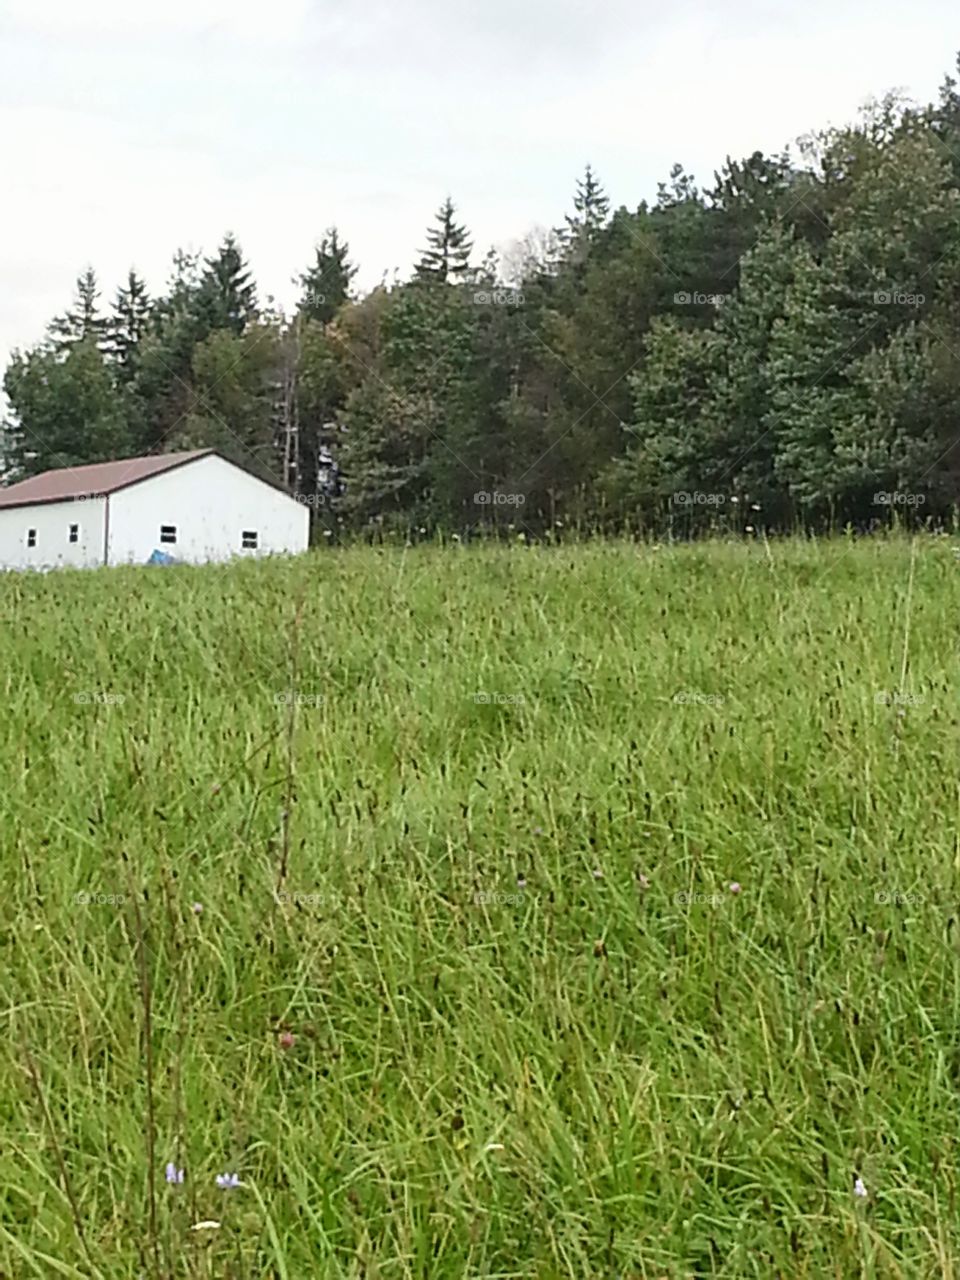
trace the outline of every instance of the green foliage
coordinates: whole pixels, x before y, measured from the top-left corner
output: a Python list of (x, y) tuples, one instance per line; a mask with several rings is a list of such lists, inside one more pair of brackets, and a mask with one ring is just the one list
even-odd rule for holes
[(201, 325), (208, 334), (220, 328), (241, 336), (258, 318), (255, 283), (233, 235), (227, 234), (216, 255), (207, 259), (198, 285), (194, 304)]
[(391, 294), (381, 312), (376, 362), (348, 398), (343, 415), (346, 432), (341, 461), (348, 484), (342, 510), (361, 523), (380, 517), (390, 519), (400, 514), (411, 523), (433, 522), (438, 513), (437, 474), (444, 472), (452, 455), (449, 439), (452, 418), (457, 414), (475, 309), (464, 290), (438, 282), (419, 282)]
[(469, 275), (469, 260), (473, 245), (465, 226), (455, 221), (456, 209), (449, 195), (436, 213), (436, 226), (427, 229), (427, 246), (417, 264), (415, 272), (416, 278), (423, 282), (442, 285), (452, 282), (462, 282)]
[(332, 227), (325, 234), (315, 251), (315, 261), (308, 270), (299, 277), (302, 293), (299, 310), (304, 319), (319, 321), (323, 324), (330, 323), (350, 298), (351, 283), (358, 269), (349, 261), (349, 246), (340, 240), (336, 226)]
[(567, 230), (573, 237), (583, 232), (594, 234), (605, 225), (609, 212), (609, 200), (591, 167), (587, 164), (582, 178), (577, 181), (576, 193), (574, 197), (574, 214), (566, 218)]
[(633, 377), (634, 419), (627, 434), (631, 444), (625, 455), (614, 462), (609, 475), (611, 491), (620, 510), (669, 511), (673, 494), (702, 489), (707, 482), (707, 465), (714, 465), (714, 489), (720, 480), (712, 421), (708, 410), (711, 387), (719, 366), (720, 342), (713, 329), (684, 329), (673, 317), (655, 321), (647, 344), (643, 372)]
[(136, 374), (140, 346), (150, 328), (151, 302), (144, 281), (131, 269), (125, 286), (118, 289), (111, 316), (107, 323), (107, 351), (117, 367), (117, 376), (122, 383), (129, 384)]
[(63, 352), (78, 343), (89, 340), (101, 345), (106, 332), (106, 321), (99, 309), (100, 290), (96, 274), (91, 266), (76, 281), (75, 298), (72, 307), (63, 315), (52, 319), (49, 328), (49, 335), (55, 350)]
[(565, 271), (576, 275), (588, 257), (593, 244), (609, 218), (610, 201), (591, 166), (587, 164), (582, 177), (577, 180), (573, 201), (573, 213), (565, 215), (564, 226), (554, 230), (556, 253), (551, 262), (552, 269), (558, 273)]
[(167, 444), (172, 449), (215, 447), (241, 464), (275, 480), (281, 480), (275, 454), (274, 413), (279, 352), (274, 328), (252, 326), (242, 336), (225, 329), (217, 330), (193, 349), (189, 399), (182, 420), (168, 433)]
[(46, 470), (121, 457), (128, 451), (129, 443), (122, 401), (93, 334), (72, 344), (63, 355), (40, 349), (24, 354), (16, 353), (4, 377), (4, 389), (15, 416), (4, 432), (4, 455), (13, 480), (23, 478)]
[[(232, 235), (210, 256), (179, 252), (167, 288), (153, 300), (132, 272), (105, 322), (92, 269), (78, 280), (76, 301), (33, 355), (62, 361), (77, 344), (94, 343), (109, 355), (112, 416), (119, 404), (131, 447), (143, 453), (191, 444), (227, 445), (291, 484), (331, 529), (426, 528), (552, 536), (559, 527), (656, 527), (680, 536), (708, 527), (872, 526), (898, 514), (942, 524), (960, 500), (960, 458), (953, 409), (960, 396), (960, 94), (949, 76), (935, 104), (919, 109), (891, 94), (867, 108), (855, 124), (802, 138), (797, 152), (728, 157), (708, 188), (677, 163), (651, 205), (613, 207), (592, 165), (585, 166), (560, 231), (532, 231), (503, 262), (493, 250), (471, 267), (472, 241), (449, 196), (441, 205), (412, 278), (353, 296), (356, 269), (337, 228), (326, 230), (298, 281), (301, 291), (291, 318), (271, 304), (261, 312), (252, 273)], [(11, 397), (6, 469), (29, 464), (17, 404)], [(700, 494), (680, 513), (674, 495)], [(24, 356), (8, 372), (16, 383)]]
[[(855, 133), (844, 149), (858, 158), (843, 205), (835, 211), (833, 234), (818, 258), (808, 251), (800, 258), (770, 354), (773, 408), (780, 445), (774, 471), (803, 505), (817, 509), (841, 507), (862, 516), (868, 512), (873, 492), (901, 488), (926, 495), (925, 479), (935, 461), (936, 423), (913, 417), (909, 428), (875, 394), (885, 381), (879, 371), (885, 364), (901, 380), (910, 350), (913, 375), (922, 377), (924, 363), (916, 358), (929, 348), (917, 331), (939, 305), (960, 245), (960, 206), (941, 147), (908, 118), (898, 127), (885, 123), (883, 144), (863, 153), (863, 132)], [(891, 465), (895, 456), (903, 463), (907, 455), (893, 447), (893, 437), (905, 429), (922, 435), (911, 455), (924, 464), (907, 470)], [(831, 148), (835, 154), (845, 142), (838, 137)], [(895, 349), (885, 358), (883, 349), (892, 343)]]

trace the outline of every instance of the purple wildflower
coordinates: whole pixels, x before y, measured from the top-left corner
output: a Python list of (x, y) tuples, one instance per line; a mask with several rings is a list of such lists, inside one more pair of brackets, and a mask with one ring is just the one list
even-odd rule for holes
[(224, 1173), (226, 1174), (217, 1175), (216, 1180), (217, 1186), (223, 1189), (234, 1189), (242, 1185), (238, 1175), (234, 1173)]
[(165, 1175), (167, 1183), (176, 1184), (181, 1184), (184, 1180), (184, 1170), (177, 1167), (173, 1161), (167, 1163), (165, 1170)]
[(732, 894), (736, 895), (740, 893), (742, 887), (739, 882), (732, 882), (729, 886), (729, 890)]
[(191, 908), (192, 912), (197, 915), (201, 914), (203, 911), (203, 905), (199, 902), (193, 902)]

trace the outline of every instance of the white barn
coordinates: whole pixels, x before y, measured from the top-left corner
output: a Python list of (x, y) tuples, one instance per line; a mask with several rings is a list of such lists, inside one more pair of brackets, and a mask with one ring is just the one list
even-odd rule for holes
[(42, 569), (147, 563), (156, 551), (178, 561), (197, 563), (226, 560), (232, 557), (304, 552), (309, 538), (309, 510), (278, 486), (263, 481), (209, 448), (190, 452), (158, 455), (48, 471), (0, 490), (0, 569)]

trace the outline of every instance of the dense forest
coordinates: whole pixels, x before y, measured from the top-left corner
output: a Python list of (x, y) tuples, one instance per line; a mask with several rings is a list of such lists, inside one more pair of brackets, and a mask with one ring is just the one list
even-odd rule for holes
[(590, 167), (577, 182), (571, 209), (554, 231), (530, 235), (509, 255), (480, 255), (450, 198), (437, 213), (410, 279), (357, 294), (348, 244), (337, 229), (327, 230), (300, 278), (300, 297), (292, 315), (260, 301), (254, 275), (232, 235), (209, 258), (177, 252), (166, 291), (154, 298), (134, 270), (111, 303), (102, 303), (94, 269), (81, 275), (70, 310), (52, 320), (41, 344), (13, 355), (2, 382), (10, 405), (2, 441), (4, 475), (10, 481), (45, 469), (135, 454), (211, 446), (286, 484), (316, 511), (317, 534), (392, 529), (410, 538), (436, 531), (516, 530), (530, 536), (569, 528), (690, 532), (719, 525), (776, 529), (946, 518), (960, 499), (960, 93), (948, 76), (935, 103), (921, 108), (892, 96), (868, 108), (856, 124), (811, 135), (784, 153), (728, 160), (708, 191), (677, 165), (652, 204), (614, 209)]

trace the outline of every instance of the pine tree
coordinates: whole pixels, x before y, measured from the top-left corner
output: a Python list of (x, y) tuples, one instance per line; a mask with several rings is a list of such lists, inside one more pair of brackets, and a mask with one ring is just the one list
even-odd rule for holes
[(591, 167), (587, 164), (582, 178), (577, 180), (573, 201), (574, 211), (572, 215), (565, 215), (565, 226), (555, 229), (554, 235), (556, 247), (555, 255), (549, 263), (549, 271), (555, 275), (561, 272), (566, 265), (573, 268), (573, 282), (576, 287), (579, 283), (583, 265), (589, 255), (590, 248), (609, 218), (609, 200)]
[(436, 214), (436, 225), (427, 230), (428, 249), (424, 250), (415, 270), (417, 280), (430, 283), (464, 283), (470, 270), (469, 260), (473, 245), (465, 226), (455, 221), (455, 207), (449, 195)]
[(158, 304), (158, 309), (166, 314), (188, 311), (195, 308), (197, 295), (201, 285), (201, 276), (200, 253), (186, 250), (180, 248), (173, 254), (173, 268), (169, 279), (167, 296)]
[(239, 335), (258, 318), (256, 286), (233, 234), (227, 233), (216, 255), (206, 260), (197, 295), (198, 316), (202, 329), (209, 333), (223, 328)]
[(605, 224), (609, 215), (609, 200), (592, 169), (591, 164), (586, 164), (583, 178), (577, 180), (577, 186), (573, 201), (575, 214), (566, 216), (567, 235), (574, 239), (582, 232), (592, 235)]
[[(864, 129), (842, 131), (830, 138), (832, 154), (863, 152), (842, 203), (834, 213), (830, 239), (822, 254), (801, 253), (784, 305), (782, 322), (774, 326), (770, 344), (769, 412), (778, 437), (775, 467), (780, 483), (786, 485), (812, 519), (828, 511), (863, 516), (871, 512), (873, 493), (906, 483), (907, 459), (926, 458), (932, 468), (936, 423), (917, 414), (902, 392), (906, 368), (914, 369), (927, 357), (911, 326), (925, 327), (934, 302), (948, 300), (960, 244), (960, 194), (949, 185), (950, 162), (940, 143), (909, 124), (901, 133), (888, 130), (882, 142), (864, 144)], [(887, 406), (874, 399), (887, 384), (892, 388)], [(919, 430), (924, 439), (905, 448), (904, 438)], [(911, 484), (919, 487), (924, 468), (916, 469)], [(891, 416), (894, 402), (903, 410)]]
[(148, 328), (151, 314), (151, 303), (144, 281), (131, 268), (125, 286), (118, 289), (110, 319), (107, 326), (106, 350), (116, 367), (120, 380), (128, 384), (135, 374), (139, 345)]
[(329, 323), (350, 297), (350, 284), (358, 269), (349, 261), (349, 244), (340, 241), (335, 225), (327, 230), (315, 252), (314, 264), (298, 278), (303, 291), (299, 311), (302, 318), (316, 320), (323, 324)]
[(75, 299), (72, 308), (63, 315), (55, 318), (49, 326), (49, 333), (56, 351), (63, 353), (77, 343), (91, 338), (98, 346), (103, 342), (107, 322), (99, 313), (98, 302), (100, 291), (93, 267), (89, 267), (76, 281)]
[(713, 329), (687, 330), (670, 316), (656, 320), (647, 339), (643, 371), (628, 377), (634, 396), (634, 410), (628, 438), (631, 447), (611, 466), (611, 490), (626, 510), (651, 514), (658, 510), (664, 515), (669, 512), (671, 495), (677, 491), (720, 487), (720, 471), (711, 447), (709, 424), (705, 411), (709, 400), (712, 373), (716, 368), (719, 342)]
[[(947, 75), (940, 89), (939, 102), (931, 108), (929, 113), (932, 131), (943, 144), (947, 153), (951, 159), (954, 181), (960, 181), (960, 101), (960, 90), (955, 76)], [(955, 61), (956, 73), (960, 76), (960, 54)]]
[(174, 255), (173, 266), (166, 293), (153, 305), (153, 321), (138, 347), (135, 376), (130, 386), (134, 403), (130, 406), (135, 448), (143, 452), (154, 452), (164, 447), (170, 433), (190, 410), (193, 353), (200, 342), (208, 335), (212, 308), (205, 306), (201, 317), (201, 274), (199, 254), (180, 249)]

